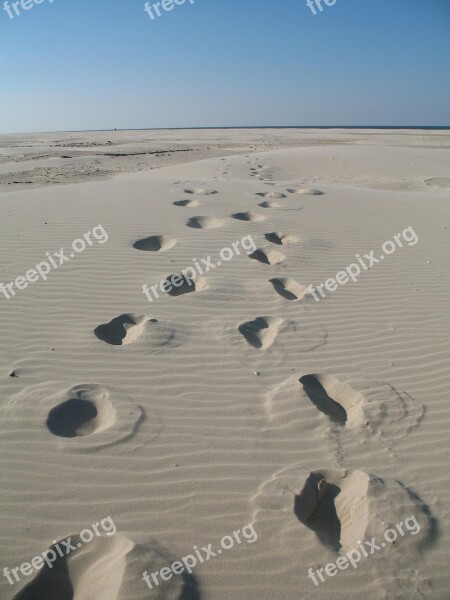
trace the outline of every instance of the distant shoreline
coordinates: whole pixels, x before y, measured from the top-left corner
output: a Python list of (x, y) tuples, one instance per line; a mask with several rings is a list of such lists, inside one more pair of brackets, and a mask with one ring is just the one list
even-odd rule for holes
[(400, 126), (393, 126), (383, 125), (379, 126), (367, 125), (338, 125), (316, 126), (280, 126), (274, 125), (272, 126), (209, 126), (187, 127), (166, 127), (144, 128), (126, 128), (90, 130), (58, 130), (42, 131), (20, 132), (8, 132), (0, 133), (0, 135), (21, 135), (34, 134), (57, 133), (80, 133), (111, 132), (118, 131), (122, 132), (131, 131), (166, 131), (177, 130), (181, 131), (186, 130), (236, 130), (281, 129), (338, 130), (348, 129), (351, 130), (409, 130), (436, 131), (446, 131), (450, 130), (450, 126), (426, 126), (422, 125)]

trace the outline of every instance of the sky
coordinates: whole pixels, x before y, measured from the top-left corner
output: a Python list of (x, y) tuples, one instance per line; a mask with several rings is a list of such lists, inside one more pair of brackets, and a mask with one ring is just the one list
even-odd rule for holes
[(166, 11), (160, 8), (161, 16), (152, 20), (144, 9), (145, 0), (39, 0), (21, 0), (28, 10), (17, 4), (20, 14), (11, 19), (0, 0), (0, 133), (173, 127), (379, 125), (450, 125), (450, 0), (338, 0), (330, 7), (322, 0), (323, 11), (314, 14), (304, 0), (193, 0)]

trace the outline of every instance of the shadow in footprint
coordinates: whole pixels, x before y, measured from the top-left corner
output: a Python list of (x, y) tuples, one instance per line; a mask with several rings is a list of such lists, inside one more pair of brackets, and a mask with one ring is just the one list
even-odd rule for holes
[(265, 350), (271, 346), (277, 337), (279, 327), (283, 321), (283, 319), (276, 317), (259, 317), (252, 321), (242, 323), (238, 328), (239, 331), (253, 348)]
[(121, 345), (123, 340), (127, 334), (127, 330), (124, 326), (125, 324), (136, 325), (135, 321), (128, 315), (121, 315), (111, 320), (109, 323), (99, 325), (94, 331), (94, 333), (98, 339), (112, 345)]
[(138, 250), (156, 252), (168, 250), (172, 248), (176, 245), (176, 240), (167, 236), (162, 235), (155, 235), (136, 241), (133, 245), (134, 248)]
[(174, 205), (178, 207), (195, 206), (199, 205), (197, 204), (199, 203), (195, 200), (185, 199), (187, 200), (181, 200), (173, 202), (173, 206)]
[(167, 294), (173, 297), (177, 297), (185, 294), (195, 292), (196, 288), (195, 281), (192, 279), (179, 273), (175, 273), (166, 278), (164, 284), (167, 289)]
[(208, 285), (206, 279), (203, 277), (198, 277), (194, 272), (194, 276), (187, 275), (186, 271), (185, 272), (174, 273), (168, 276), (161, 285), (161, 291), (166, 294), (172, 297), (176, 297), (195, 292), (201, 292), (207, 289)]
[(308, 293), (308, 288), (300, 284), (294, 280), (289, 278), (274, 278), (269, 280), (278, 294), (288, 300), (292, 301), (304, 298)]
[[(36, 577), (17, 594), (13, 598), (13, 600), (74, 600), (74, 591), (70, 580), (68, 568), (65, 559), (58, 556), (52, 566), (51, 570), (46, 564)], [(50, 548), (57, 556), (56, 546)]]
[(250, 345), (258, 349), (262, 347), (262, 342), (260, 336), (261, 330), (268, 329), (269, 325), (265, 319), (261, 317), (259, 317), (251, 322), (242, 323), (239, 327), (239, 331), (245, 338)]
[(274, 287), (279, 294), (288, 300), (293, 301), (298, 299), (296, 295), (292, 293), (288, 290), (281, 284), (277, 282), (273, 283)]
[(346, 425), (347, 419), (347, 412), (340, 404), (330, 397), (323, 386), (314, 375), (306, 375), (299, 380), (312, 403), (316, 406), (316, 408), (326, 415), (335, 423), (342, 426)]
[(279, 251), (275, 249), (264, 249), (260, 248), (262, 249), (257, 249), (248, 257), (261, 263), (269, 265), (273, 265), (277, 264), (281, 262), (286, 258), (284, 254)]
[(184, 573), (182, 574), (183, 582), (183, 588), (178, 600), (201, 600), (201, 596), (198, 582), (196, 578), (192, 575)]
[(311, 474), (306, 483), (304, 488), (301, 493), (295, 496), (294, 507), (294, 513), (299, 520), (311, 530), (315, 532), (320, 542), (324, 545), (338, 552), (341, 547), (340, 539), (341, 535), (341, 524), (336, 512), (335, 499), (339, 494), (341, 490), (337, 485), (328, 483), (318, 474)]
[(232, 218), (238, 220), (248, 222), (262, 221), (266, 219), (265, 218), (264, 216), (252, 211), (247, 211), (249, 212), (243, 212), (235, 213), (231, 215)]
[(264, 236), (266, 240), (270, 242), (278, 245), (282, 245), (282, 242), (278, 234), (274, 232), (270, 233), (266, 233)]
[(84, 425), (97, 417), (97, 409), (90, 401), (79, 398), (70, 399), (55, 407), (51, 410), (47, 418), (46, 425), (50, 432), (57, 436), (68, 438), (74, 438), (81, 434), (76, 432)]
[(270, 266), (270, 262), (265, 252), (260, 249), (256, 249), (253, 253), (249, 255), (251, 259), (257, 260), (265, 264), (269, 264)]
[(209, 229), (214, 229), (222, 226), (223, 223), (222, 220), (213, 217), (203, 216), (198, 216), (192, 217), (187, 221), (187, 226), (191, 228), (198, 229), (208, 230)]

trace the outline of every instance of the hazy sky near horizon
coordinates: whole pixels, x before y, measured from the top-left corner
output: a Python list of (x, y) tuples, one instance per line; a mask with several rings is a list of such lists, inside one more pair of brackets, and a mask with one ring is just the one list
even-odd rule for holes
[(12, 132), (167, 127), (288, 125), (450, 125), (450, 0), (338, 0), (314, 15), (304, 0), (197, 0), (191, 5), (189, 0), (152, 21), (144, 9), (144, 0), (43, 0), (26, 11), (19, 5), (20, 15), (11, 20), (0, 1), (0, 133)]

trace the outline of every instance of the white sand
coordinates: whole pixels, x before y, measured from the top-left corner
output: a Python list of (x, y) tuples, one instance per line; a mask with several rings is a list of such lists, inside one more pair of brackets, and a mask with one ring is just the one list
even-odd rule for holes
[[(1, 576), (0, 597), (6, 600), (69, 600), (95, 600), (176, 599), (180, 600), (419, 599), (446, 600), (450, 588), (449, 561), (449, 332), (448, 311), (449, 133), (418, 131), (213, 130), (0, 136), (1, 282), (11, 282), (51, 254), (101, 224), (109, 236), (107, 243), (96, 243), (8, 300), (1, 294), (0, 442), (2, 462), (0, 571), (20, 566), (53, 545), (110, 515), (117, 528), (116, 536), (97, 539), (72, 553), (58, 568), (36, 572), (12, 586)], [(217, 262), (220, 250), (251, 234), (256, 246), (250, 258), (245, 251), (195, 280), (196, 291), (147, 300), (142, 285), (152, 286), (209, 255)], [(141, 572), (158, 570), (210, 543), (217, 549), (221, 538), (252, 522), (259, 539), (239, 544), (195, 568), (191, 578), (176, 577), (149, 591)], [(316, 303), (306, 287), (324, 282), (373, 249), (379, 256), (382, 243), (411, 226), (419, 238), (415, 245), (405, 245), (366, 272)], [(316, 586), (307, 575), (357, 547), (362, 540), (383, 540), (383, 532), (413, 515), (422, 526), (417, 536), (409, 534)], [(111, 148), (131, 156), (110, 157)]]

